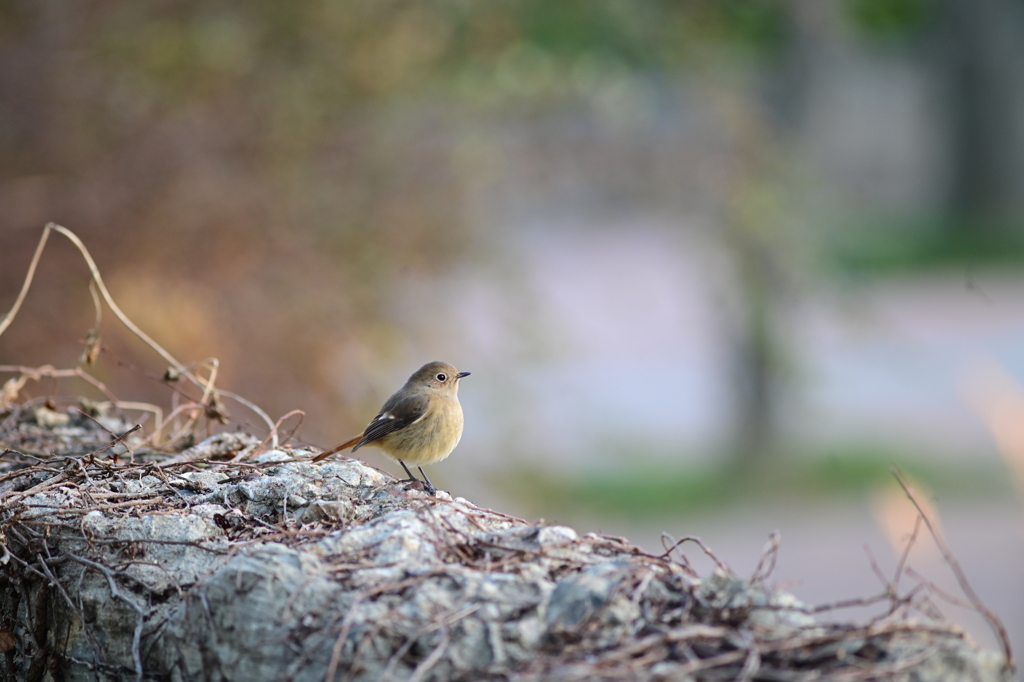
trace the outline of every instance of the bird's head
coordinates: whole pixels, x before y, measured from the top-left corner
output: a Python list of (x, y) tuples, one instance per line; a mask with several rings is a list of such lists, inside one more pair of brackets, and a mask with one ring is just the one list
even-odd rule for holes
[(418, 370), (409, 378), (407, 385), (421, 387), (450, 395), (457, 395), (458, 383), (461, 378), (468, 376), (471, 372), (461, 372), (450, 364), (438, 361), (434, 361), (426, 364)]

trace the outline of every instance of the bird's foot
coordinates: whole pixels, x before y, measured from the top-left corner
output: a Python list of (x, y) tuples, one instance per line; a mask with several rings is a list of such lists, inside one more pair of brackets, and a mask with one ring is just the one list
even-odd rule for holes
[(406, 478), (395, 481), (398, 484), (418, 484), (428, 495), (433, 496), (439, 490), (432, 485), (429, 481), (425, 482), (415, 477), (411, 478)]
[(432, 485), (432, 484), (421, 467), (417, 467), (423, 477), (422, 481), (413, 474), (402, 460), (397, 460), (401, 465), (409, 477), (409, 478), (398, 481), (400, 483), (413, 482), (422, 483), (424, 491), (432, 497), (439, 490)]

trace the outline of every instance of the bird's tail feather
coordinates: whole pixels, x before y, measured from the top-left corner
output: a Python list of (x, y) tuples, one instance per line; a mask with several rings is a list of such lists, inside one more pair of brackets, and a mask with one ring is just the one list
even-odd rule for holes
[(331, 455), (353, 446), (357, 444), (363, 435), (361, 434), (344, 443), (319, 454), (312, 459), (313, 462), (317, 462)]

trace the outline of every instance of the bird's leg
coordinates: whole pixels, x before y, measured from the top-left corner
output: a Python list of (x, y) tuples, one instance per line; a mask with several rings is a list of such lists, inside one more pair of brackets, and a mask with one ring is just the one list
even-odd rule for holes
[(416, 481), (420, 480), (416, 478), (402, 460), (397, 460), (403, 468), (407, 474), (409, 478), (404, 481)]
[(427, 492), (432, 495), (437, 490), (432, 484), (427, 476), (421, 467), (417, 467), (422, 476), (425, 483), (425, 487)]
[[(424, 488), (426, 492), (432, 496), (437, 490), (431, 483), (420, 466), (418, 468), (423, 477)], [(409, 478), (404, 480), (399, 482), (412, 481), (420, 482), (420, 479), (416, 478), (402, 460), (397, 460), (402, 466)]]

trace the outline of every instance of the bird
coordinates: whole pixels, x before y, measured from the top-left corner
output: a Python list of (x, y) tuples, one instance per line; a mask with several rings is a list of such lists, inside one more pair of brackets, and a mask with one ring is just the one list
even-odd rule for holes
[(463, 412), (457, 396), (459, 381), (470, 374), (444, 362), (434, 361), (424, 365), (410, 376), (406, 383), (385, 402), (378, 413), (360, 434), (342, 444), (316, 455), (312, 461), (317, 462), (351, 446), (353, 453), (365, 445), (373, 445), (400, 464), (409, 477), (406, 481), (418, 481), (405, 463), (416, 465), (422, 476), (426, 491), (433, 494), (436, 490), (423, 470), (421, 465), (437, 463), (450, 455), (461, 439), (464, 422)]

